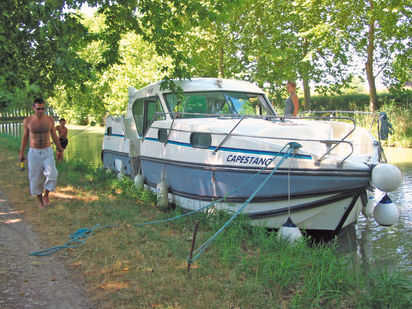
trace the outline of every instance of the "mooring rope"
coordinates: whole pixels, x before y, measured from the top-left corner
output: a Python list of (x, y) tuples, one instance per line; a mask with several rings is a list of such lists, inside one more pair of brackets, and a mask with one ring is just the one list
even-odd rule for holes
[(60, 246), (51, 247), (51, 248), (35, 252), (29, 253), (29, 255), (36, 256), (45, 256), (50, 255), (60, 250), (60, 249), (69, 248), (79, 247), (83, 245), (89, 236), (93, 235), (95, 230), (110, 227), (114, 227), (109, 225), (108, 225), (100, 227), (101, 226), (97, 225), (91, 228), (86, 228), (80, 229), (68, 236), (70, 240), (65, 244)]
[[(29, 253), (29, 255), (36, 256), (45, 256), (50, 255), (62, 249), (67, 248), (79, 247), (83, 245), (89, 236), (93, 235), (96, 230), (104, 229), (105, 228), (119, 227), (122, 225), (107, 225), (103, 226), (97, 225), (91, 228), (82, 228), (73, 233), (69, 236), (70, 240), (66, 244), (35, 252)], [(165, 219), (150, 221), (151, 222), (135, 223), (132, 225), (136, 226), (142, 226), (170, 222), (206, 210), (217, 203), (225, 200), (229, 196), (237, 192), (264, 171), (268, 166), (264, 166), (255, 174), (246, 180), (235, 189), (227, 194), (223, 197), (208, 204), (200, 208), (180, 215)], [(288, 142), (278, 153), (282, 153), (287, 146), (291, 147), (283, 154), (281, 159), (277, 165), (256, 190), (240, 209), (241, 211), (260, 190), (277, 169), (284, 160), (292, 153), (294, 149), (298, 149), (302, 146), (295, 142)], [(223, 230), (239, 213), (239, 209), (231, 219), (221, 230)], [(194, 257), (193, 261), (197, 259), (201, 253)], [(202, 248), (198, 248), (195, 252), (197, 252)], [(214, 238), (217, 238), (218, 232)]]

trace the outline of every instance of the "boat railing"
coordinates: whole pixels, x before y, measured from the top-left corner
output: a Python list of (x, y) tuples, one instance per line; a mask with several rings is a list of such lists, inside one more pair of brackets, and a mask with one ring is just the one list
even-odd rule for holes
[[(350, 150), (348, 155), (346, 155), (337, 165), (342, 165), (353, 153), (354, 151), (352, 142), (346, 139), (356, 130), (356, 124), (353, 118), (337, 116), (310, 116), (305, 117), (303, 116), (295, 117), (266, 115), (253, 115), (245, 114), (241, 115), (237, 114), (210, 114), (198, 113), (176, 112), (169, 113), (161, 112), (156, 112), (153, 119), (156, 120), (159, 115), (164, 116), (168, 114), (172, 120), (168, 131), (167, 138), (163, 145), (166, 145), (170, 137), (171, 131), (193, 133), (192, 131), (174, 128), (175, 120), (180, 118), (197, 117), (226, 118), (233, 119), (237, 118), (239, 120), (228, 133), (221, 133), (215, 132), (210, 134), (215, 135), (221, 135), (225, 137), (213, 151), (214, 155), (224, 145), (231, 136), (263, 139), (292, 141), (303, 142), (318, 142), (326, 145), (326, 152), (316, 159), (315, 164), (319, 165), (321, 161), (337, 147), (342, 144), (348, 144)], [(260, 136), (233, 133), (235, 130), (245, 118), (253, 118), (262, 119), (270, 121), (275, 121), (284, 122), (288, 120), (313, 120), (332, 121), (343, 120), (351, 122), (354, 126), (342, 138), (336, 139), (323, 139), (301, 138), (294, 137), (290, 138), (286, 137)], [(164, 129), (164, 127), (153, 126), (154, 121), (152, 121), (146, 132), (148, 132), (150, 128), (160, 129)], [(199, 133), (211, 133), (209, 132), (196, 132)]]
[[(368, 131), (371, 135), (375, 137), (379, 146), (378, 151), (379, 160), (383, 159), (385, 163), (387, 160), (385, 154), (381, 145), (380, 126), (380, 115), (378, 112), (356, 111), (329, 110), (323, 111), (308, 111), (304, 111), (300, 114), (328, 114), (332, 118), (342, 114), (364, 115), (368, 115), (372, 117), (372, 119), (370, 122)], [(373, 129), (376, 125), (376, 131), (373, 131)]]
[(303, 111), (299, 114), (305, 115), (303, 114), (329, 114), (329, 117), (337, 117), (337, 115), (342, 114), (352, 114), (357, 115), (355, 114), (364, 115), (371, 115), (372, 117), (371, 123), (370, 123), (369, 127), (369, 131), (372, 135), (373, 132), (372, 129), (375, 123), (379, 120), (379, 116), (378, 113), (374, 112), (358, 111), (346, 111), (336, 110), (318, 111), (314, 111), (308, 110), (310, 111)]

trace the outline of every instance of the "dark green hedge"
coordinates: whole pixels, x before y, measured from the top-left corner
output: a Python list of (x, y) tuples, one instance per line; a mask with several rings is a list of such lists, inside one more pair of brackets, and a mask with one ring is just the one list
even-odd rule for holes
[[(329, 96), (313, 96), (310, 108), (304, 108), (304, 110), (346, 110), (350, 111), (357, 110), (365, 111), (369, 110), (369, 95), (365, 94), (349, 94), (351, 95)], [(384, 104), (390, 104), (396, 106), (405, 108), (409, 108), (412, 104), (412, 92), (408, 92), (397, 96), (387, 93), (378, 95), (378, 103), (377, 110)], [(303, 106), (303, 97), (300, 101), (301, 106)]]

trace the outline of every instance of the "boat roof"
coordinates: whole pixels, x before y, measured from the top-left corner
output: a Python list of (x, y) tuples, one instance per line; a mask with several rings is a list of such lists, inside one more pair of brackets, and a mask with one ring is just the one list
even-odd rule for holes
[[(263, 90), (253, 83), (247, 81), (227, 79), (213, 78), (192, 78), (194, 79), (178, 80), (173, 80), (176, 86), (182, 87), (183, 92), (195, 92), (220, 91), (246, 92), (253, 93), (264, 94)], [(165, 89), (161, 90), (161, 85), (162, 81), (158, 81), (147, 86), (137, 91), (134, 87), (129, 87), (129, 96), (145, 97), (153, 95), (157, 93), (171, 93), (170, 89)]]

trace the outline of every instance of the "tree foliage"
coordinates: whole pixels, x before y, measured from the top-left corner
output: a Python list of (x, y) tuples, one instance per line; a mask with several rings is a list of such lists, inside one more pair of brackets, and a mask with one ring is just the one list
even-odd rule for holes
[[(337, 93), (350, 82), (356, 65), (352, 57), (355, 51), (365, 64), (364, 70), (370, 85), (371, 109), (375, 108), (375, 77), (383, 73), (386, 85), (393, 91), (404, 91), (405, 82), (411, 79), (411, 4), (405, 0), (297, 0), (292, 2), (283, 0), (160, 0), (156, 1), (56, 0), (3, 0), (0, 4), (0, 53), (2, 64), (0, 68), (0, 108), (12, 109), (29, 105), (34, 96), (48, 97), (63, 116), (83, 122), (101, 119), (107, 113), (122, 113), (127, 103), (127, 88), (132, 85), (138, 88), (158, 79), (166, 80), (204, 76), (247, 79), (266, 89), (275, 102), (281, 105), (285, 82), (290, 79), (301, 81), (305, 95), (306, 109), (310, 108), (311, 91)], [(97, 13), (92, 19), (76, 11), (84, 4), (97, 8)]]
[[(370, 109), (374, 110), (378, 104), (375, 81), (378, 75), (383, 73), (385, 77), (384, 80), (388, 88), (393, 91), (402, 91), (405, 87), (405, 82), (412, 79), (409, 69), (409, 76), (406, 76), (408, 71), (399, 70), (399, 65), (397, 61), (400, 59), (407, 59), (410, 54), (412, 27), (411, 29), (412, 15), (412, 6), (410, 1), (402, 0), (373, 0), (355, 1), (349, 1), (349, 5), (356, 13), (356, 18), (352, 21), (355, 26), (351, 33), (355, 47), (359, 56), (365, 62), (365, 71), (370, 90)], [(409, 65), (406, 61), (405, 66)]]
[(80, 24), (76, 15), (63, 11), (64, 4), (67, 8), (71, 4), (63, 1), (31, 1), (5, 0), (0, 2), (0, 56), (2, 63), (0, 67), (1, 84), (0, 99), (0, 106), (7, 108), (21, 107), (27, 105), (29, 96), (31, 102), (33, 96), (47, 96), (52, 95), (53, 86), (57, 83), (72, 85), (88, 78), (88, 64), (77, 57), (75, 50), (84, 42), (88, 35), (86, 29)]

